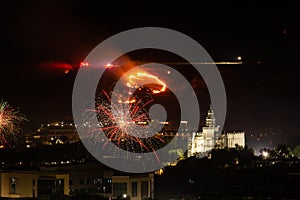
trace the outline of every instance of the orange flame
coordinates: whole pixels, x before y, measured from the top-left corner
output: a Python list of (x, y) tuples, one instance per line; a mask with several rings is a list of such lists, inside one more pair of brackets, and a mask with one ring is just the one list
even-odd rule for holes
[(156, 76), (148, 73), (146, 72), (137, 72), (136, 74), (132, 74), (128, 77), (128, 81), (127, 86), (133, 88), (133, 87), (137, 88), (136, 80), (142, 80), (142, 78), (147, 78), (155, 80), (155, 83), (162, 86), (160, 89), (154, 89), (151, 91), (155, 94), (157, 94), (165, 91), (166, 89), (166, 84)]

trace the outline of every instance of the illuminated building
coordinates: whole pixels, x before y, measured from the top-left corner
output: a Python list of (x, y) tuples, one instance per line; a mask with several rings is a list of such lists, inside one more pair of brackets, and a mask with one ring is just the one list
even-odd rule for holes
[(40, 167), (42, 171), (63, 172), (69, 174), (69, 195), (86, 194), (95, 194), (100, 195), (106, 197), (110, 197), (112, 194), (112, 181), (113, 171), (109, 169), (105, 166), (98, 162), (93, 163), (73, 164), (69, 165), (47, 166)]
[(42, 200), (48, 200), (54, 193), (58, 194), (62, 194), (69, 195), (69, 175), (65, 173), (57, 172), (28, 171), (13, 171), (7, 170), (9, 171), (0, 171), (0, 197), (13, 198), (11, 199), (37, 197)]
[(222, 134), (217, 142), (217, 147), (222, 148), (236, 148), (237, 146), (243, 148), (245, 147), (245, 132), (226, 132)]
[(188, 157), (195, 155), (198, 156), (202, 156), (206, 155), (214, 148), (218, 148), (222, 149), (227, 148), (245, 147), (245, 132), (225, 132), (222, 134), (220, 134), (219, 128), (220, 127), (215, 124), (215, 117), (212, 108), (210, 107), (207, 114), (205, 122), (205, 127), (203, 127), (202, 132), (195, 132), (193, 133), (191, 138), (188, 143)]
[(29, 148), (37, 145), (38, 144), (47, 145), (64, 144), (78, 142), (80, 139), (78, 134), (76, 130), (75, 124), (71, 122), (53, 122), (46, 124), (42, 124), (38, 130), (33, 134), (27, 134), (25, 135), (26, 143), (26, 147)]
[(207, 114), (205, 122), (205, 128), (204, 126), (202, 132), (194, 132), (192, 135), (191, 141), (189, 141), (188, 153), (188, 157), (193, 156), (191, 155), (196, 155), (200, 154), (200, 155), (208, 153), (209, 151), (213, 149), (219, 136), (219, 126), (217, 126), (216, 127), (214, 114), (212, 108), (210, 107)]
[(15, 199), (24, 198), (37, 198), (41, 200), (49, 200), (52, 195), (64, 195), (75, 196), (79, 194), (87, 194), (100, 195), (106, 198), (122, 197), (123, 199), (129, 198), (132, 200), (142, 200), (146, 198), (153, 198), (154, 194), (154, 173), (136, 174), (131, 174), (115, 171), (98, 162), (93, 162), (89, 163), (48, 166), (40, 166), (38, 170), (22, 170), (22, 168), (11, 170), (6, 170), (0, 171), (0, 200), (2, 197)]

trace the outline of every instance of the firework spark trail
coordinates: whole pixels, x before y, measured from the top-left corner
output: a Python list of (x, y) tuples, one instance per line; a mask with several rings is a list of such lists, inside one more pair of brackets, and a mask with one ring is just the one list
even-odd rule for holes
[(18, 135), (20, 131), (20, 127), (19, 126), (21, 122), (26, 121), (26, 120), (25, 116), (18, 111), (14, 109), (6, 102), (2, 100), (0, 102), (0, 138), (2, 145), (7, 145), (5, 146), (11, 147), (11, 146), (8, 141), (8, 139), (14, 138)]
[(135, 110), (134, 108), (133, 110), (130, 114), (130, 118), (131, 117), (136, 114), (137, 114), (137, 111), (144, 109), (146, 106), (154, 101), (153, 99), (152, 99), (148, 101), (140, 107), (138, 104), (135, 106)]

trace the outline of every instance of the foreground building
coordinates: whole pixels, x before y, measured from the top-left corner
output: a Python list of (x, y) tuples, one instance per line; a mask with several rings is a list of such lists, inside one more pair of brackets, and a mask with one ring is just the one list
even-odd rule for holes
[(68, 165), (60, 165), (56, 166), (42, 167), (41, 170), (55, 173), (59, 172), (61, 173), (63, 172), (69, 174), (69, 195), (86, 194), (91, 194), (100, 195), (106, 197), (112, 196), (112, 181), (113, 171), (102, 164), (98, 162), (88, 163)]
[(116, 198), (116, 197), (121, 198), (133, 200), (142, 200), (151, 198), (152, 200), (154, 197), (154, 175), (155, 174), (151, 173), (150, 174), (146, 174), (124, 175), (117, 175), (112, 177), (113, 189), (113, 197)]
[(44, 172), (38, 171), (25, 171), (15, 170), (11, 171), (0, 171), (0, 197), (13, 198), (15, 199), (20, 198), (38, 197), (38, 199), (43, 200), (48, 200), (51, 195), (58, 194), (62, 194), (69, 195), (69, 175), (65, 173)]
[(70, 164), (51, 166), (42, 166), (38, 169), (32, 170), (4, 170), (0, 171), (0, 198), (22, 199), (27, 198), (36, 198), (40, 200), (49, 200), (52, 195), (67, 195), (71, 196), (81, 194), (99, 195), (106, 198), (111, 199), (121, 198), (135, 200), (143, 200), (146, 198), (154, 198), (154, 173), (136, 174), (132, 174), (117, 172), (109, 168), (98, 162), (93, 163)]

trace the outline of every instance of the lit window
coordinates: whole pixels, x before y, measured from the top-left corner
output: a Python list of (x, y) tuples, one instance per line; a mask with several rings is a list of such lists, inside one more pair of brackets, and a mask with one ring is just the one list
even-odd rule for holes
[(102, 184), (102, 179), (100, 178), (94, 178), (94, 182), (95, 186), (97, 184)]
[(16, 178), (12, 177), (10, 179), (10, 193), (15, 194), (16, 192), (16, 180), (17, 182)]

